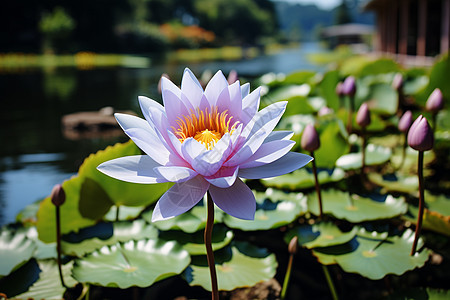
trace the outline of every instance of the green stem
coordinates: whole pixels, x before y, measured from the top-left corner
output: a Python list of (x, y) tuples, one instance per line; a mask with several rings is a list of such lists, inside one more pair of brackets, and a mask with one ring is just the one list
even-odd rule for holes
[(204, 233), (204, 240), (206, 249), (207, 257), (208, 264), (210, 272), (212, 293), (212, 300), (219, 300), (219, 299), (216, 270), (215, 267), (214, 255), (212, 247), (212, 233), (214, 221), (214, 204), (208, 191), (207, 196), (207, 220)]
[(319, 204), (319, 216), (321, 220), (323, 216), (323, 209), (322, 200), (319, 182), (318, 180), (317, 169), (315, 161), (314, 152), (310, 152), (312, 158), (313, 158), (312, 162), (312, 166), (315, 182), (315, 187), (318, 198)]
[(332, 295), (333, 300), (337, 300), (339, 299), (334, 285), (330, 274), (326, 265), (322, 265), (323, 270), (331, 293)]
[(116, 205), (116, 215), (115, 220), (116, 222), (119, 221), (119, 216), (120, 210), (119, 209), (119, 205)]
[(366, 162), (366, 151), (367, 145), (366, 130), (364, 126), (362, 129), (362, 164), (361, 173), (364, 174), (365, 174)]
[(352, 130), (353, 115), (354, 107), (354, 97), (350, 96), (349, 97), (349, 109), (348, 113), (347, 128), (348, 133), (351, 134)]
[(281, 298), (282, 300), (285, 299), (286, 294), (290, 279), (292, 267), (293, 262), (294, 254), (291, 253), (289, 259), (285, 276), (281, 293)]
[(399, 166), (398, 165), (397, 170), (401, 169), (401, 168), (403, 165), (406, 157), (407, 143), (407, 131), (404, 136), (404, 141), (403, 145), (402, 154), (401, 160)]
[(410, 256), (412, 256), (415, 254), (417, 246), (418, 240), (421, 230), (423, 217), (424, 207), (424, 195), (423, 174), (423, 151), (419, 151), (418, 156), (418, 169), (419, 191), (419, 208), (415, 233), (414, 239)]
[(61, 284), (64, 288), (67, 288), (63, 278), (61, 262), (61, 239), (60, 220), (60, 208), (59, 206), (55, 206), (56, 210), (56, 229), (57, 257), (57, 261), (59, 273)]

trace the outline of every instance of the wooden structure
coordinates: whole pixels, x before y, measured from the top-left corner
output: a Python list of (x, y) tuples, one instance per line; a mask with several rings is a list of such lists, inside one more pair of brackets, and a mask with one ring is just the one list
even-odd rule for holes
[(377, 31), (374, 43), (375, 50), (379, 52), (396, 54), (400, 59), (413, 56), (419, 58), (431, 57), (448, 52), (450, 47), (450, 0), (372, 0), (366, 4), (365, 9), (375, 11), (377, 18)]

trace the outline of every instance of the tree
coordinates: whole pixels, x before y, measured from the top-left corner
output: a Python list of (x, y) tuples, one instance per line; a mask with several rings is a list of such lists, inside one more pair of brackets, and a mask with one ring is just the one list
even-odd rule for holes
[(346, 0), (342, 0), (342, 3), (338, 6), (336, 10), (335, 23), (336, 24), (341, 25), (339, 24), (344, 24), (351, 23), (352, 21), (352, 19), (350, 11), (348, 6)]

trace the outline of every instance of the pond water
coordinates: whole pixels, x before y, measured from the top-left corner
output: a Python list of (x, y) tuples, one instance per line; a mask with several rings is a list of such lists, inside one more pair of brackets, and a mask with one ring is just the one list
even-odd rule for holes
[(286, 49), (274, 54), (247, 60), (202, 62), (190, 64), (171, 64), (161, 61), (154, 61), (151, 67), (147, 69), (114, 68), (86, 70), (68, 69), (40, 70), (29, 70), (12, 73), (0, 73), (0, 97), (2, 104), (0, 115), (0, 138), (1, 142), (0, 153), (0, 225), (13, 222), (17, 213), (27, 205), (50, 194), (52, 187), (75, 174), (83, 159), (91, 153), (119, 141), (128, 140), (124, 134), (114, 137), (101, 137), (78, 139), (64, 135), (61, 124), (61, 117), (67, 114), (82, 111), (94, 111), (106, 106), (111, 106), (118, 110), (132, 110), (139, 113), (137, 96), (142, 95), (148, 96), (156, 100), (161, 98), (157, 92), (157, 84), (162, 73), (168, 73), (177, 84), (186, 65), (199, 77), (205, 70), (215, 71), (220, 69), (226, 74), (235, 69), (241, 77), (250, 79), (268, 72), (287, 73), (297, 70), (322, 70), (321, 66), (311, 64), (306, 58), (307, 54), (324, 50), (315, 43), (307, 43), (298, 48)]

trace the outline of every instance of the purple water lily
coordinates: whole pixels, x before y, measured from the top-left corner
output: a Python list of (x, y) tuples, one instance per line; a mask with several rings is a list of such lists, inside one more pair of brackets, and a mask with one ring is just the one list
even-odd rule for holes
[(158, 201), (153, 212), (152, 221), (163, 220), (182, 214), (197, 204), (208, 190), (216, 205), (228, 214), (241, 219), (253, 219), (256, 207), (254, 195), (250, 189), (240, 178), (257, 179), (278, 176), (295, 170), (307, 164), (312, 158), (304, 154), (289, 152), (296, 142), (289, 140), (294, 133), (286, 131), (273, 131), (285, 110), (287, 102), (277, 102), (258, 111), (260, 100), (260, 87), (250, 93), (249, 84), (240, 85), (239, 80), (230, 85), (220, 70), (215, 74), (204, 90), (192, 72), (187, 68), (183, 75), (180, 89), (167, 78), (161, 78), (162, 95), (164, 106), (146, 97), (138, 97), (145, 119), (123, 114), (116, 114), (116, 119), (125, 132), (146, 155), (141, 155), (124, 157), (102, 163), (98, 168), (102, 172), (114, 178), (130, 182), (147, 184), (165, 182), (175, 183)]

